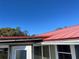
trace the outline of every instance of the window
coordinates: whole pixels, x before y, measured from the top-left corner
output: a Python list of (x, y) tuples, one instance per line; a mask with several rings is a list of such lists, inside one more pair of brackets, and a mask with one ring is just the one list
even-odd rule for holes
[(26, 50), (16, 50), (16, 59), (26, 59)]
[(8, 59), (8, 48), (0, 48), (0, 59)]
[(42, 59), (41, 48), (41, 46), (35, 46), (34, 49), (34, 59)]
[(43, 46), (43, 59), (49, 59), (49, 46)]
[(58, 55), (58, 59), (72, 59), (70, 47), (69, 45), (58, 45), (57, 47)]
[(34, 49), (34, 59), (50, 59), (49, 56), (49, 46), (35, 46)]

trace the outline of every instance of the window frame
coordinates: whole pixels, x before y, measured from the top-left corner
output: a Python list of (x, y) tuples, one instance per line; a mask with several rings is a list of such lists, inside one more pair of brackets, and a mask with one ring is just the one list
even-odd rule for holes
[(56, 59), (59, 59), (58, 53), (69, 54), (71, 54), (72, 59), (76, 59), (75, 50), (75, 49), (74, 45), (69, 45), (70, 47), (70, 51), (72, 52), (68, 53), (70, 52), (58, 52), (57, 46), (59, 45), (55, 45), (55, 49)]
[[(49, 59), (51, 59), (50, 45), (40, 45), (41, 48), (41, 57), (42, 57), (42, 59), (45, 58), (43, 57), (44, 53), (43, 53), (43, 48), (44, 46), (48, 46), (48, 54), (49, 54)], [(33, 59), (34, 59), (34, 50), (33, 50)], [(34, 47), (39, 47), (39, 46), (34, 46)], [(34, 48), (33, 48), (34, 49)]]

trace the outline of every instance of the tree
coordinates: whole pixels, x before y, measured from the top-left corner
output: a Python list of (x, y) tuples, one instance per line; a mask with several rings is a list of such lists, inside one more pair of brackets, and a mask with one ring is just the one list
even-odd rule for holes
[(22, 31), (21, 31), (19, 27), (15, 27), (17, 28), (0, 28), (0, 36), (27, 36), (27, 34), (26, 34)]

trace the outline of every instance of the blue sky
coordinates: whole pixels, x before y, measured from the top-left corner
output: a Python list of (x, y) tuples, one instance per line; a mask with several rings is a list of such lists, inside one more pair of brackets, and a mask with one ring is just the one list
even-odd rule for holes
[(0, 0), (0, 28), (5, 27), (12, 27), (14, 28), (19, 26), (23, 31), (27, 30), (30, 34), (38, 34), (48, 32), (60, 27), (69, 26), (70, 26), (74, 25), (79, 24), (79, 0)]

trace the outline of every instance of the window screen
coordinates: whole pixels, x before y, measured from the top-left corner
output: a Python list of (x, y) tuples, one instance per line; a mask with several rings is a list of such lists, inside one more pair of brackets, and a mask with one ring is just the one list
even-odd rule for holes
[(34, 59), (42, 59), (41, 50), (41, 46), (35, 46), (34, 49)]
[(8, 48), (0, 48), (0, 59), (8, 59)]

